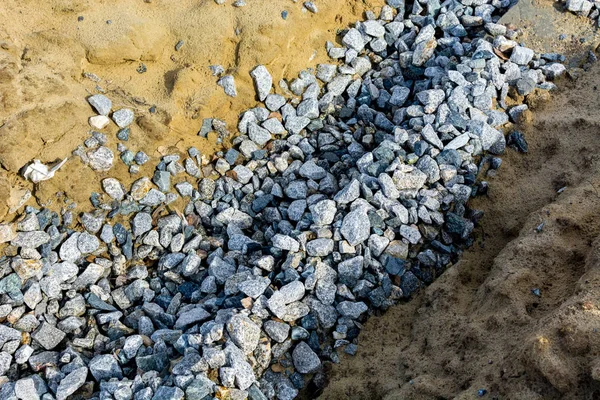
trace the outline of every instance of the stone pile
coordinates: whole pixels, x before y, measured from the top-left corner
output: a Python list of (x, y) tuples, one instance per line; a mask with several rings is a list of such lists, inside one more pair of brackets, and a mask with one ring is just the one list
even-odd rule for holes
[[(293, 399), (311, 378), (317, 387), (323, 384), (323, 362), (338, 362), (338, 351), (355, 354), (359, 330), (370, 312), (383, 310), (433, 281), (472, 242), (471, 233), (482, 212), (467, 208), (469, 198), (485, 191), (488, 185), (480, 180), (484, 170), (498, 168), (507, 143), (501, 129), (527, 110), (522, 98), (537, 90), (553, 89), (553, 79), (565, 72), (557, 54), (536, 54), (516, 41), (518, 33), (496, 23), (508, 1), (416, 2), (408, 7), (402, 0), (390, 0), (377, 17), (374, 13), (341, 34), (343, 47), (327, 44), (329, 54), (337, 63), (320, 65), (289, 83), (279, 82), (283, 95), (273, 93), (272, 77), (263, 65), (250, 72), (261, 104), (241, 115), (232, 147), (210, 162), (192, 147), (186, 156), (175, 154), (162, 157), (153, 176), (140, 178), (128, 189), (113, 177), (102, 180), (103, 194), (93, 193), (91, 200), (97, 211), (81, 214), (77, 226), (68, 210), (61, 216), (46, 209), (28, 208), (21, 222), (0, 226), (0, 243), (11, 242), (0, 262), (0, 367), (0, 399), (65, 399), (76, 392), (88, 398), (125, 400), (200, 399)], [(95, 132), (87, 151), (81, 147), (77, 153), (96, 170), (108, 170), (114, 159), (103, 134)], [(200, 135), (215, 130), (224, 135), (230, 134), (220, 120), (212, 119), (203, 124)], [(170, 207), (180, 197), (188, 202), (182, 212)]]

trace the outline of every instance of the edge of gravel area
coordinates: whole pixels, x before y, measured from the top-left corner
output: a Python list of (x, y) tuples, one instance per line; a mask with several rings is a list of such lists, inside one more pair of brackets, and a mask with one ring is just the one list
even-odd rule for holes
[(531, 118), (521, 126), (528, 139), (530, 152), (525, 155), (506, 152), (501, 170), (493, 182), (488, 198), (475, 199), (475, 205), (487, 211), (473, 247), (465, 252), (462, 259), (412, 301), (392, 308), (382, 317), (369, 319), (360, 337), (360, 350), (355, 357), (343, 356), (339, 365), (333, 366), (329, 383), (320, 399), (363, 399), (374, 398), (391, 399), (476, 398), (479, 390), (484, 390), (483, 398), (554, 399), (583, 399), (598, 394), (597, 352), (598, 257), (600, 226), (596, 217), (600, 206), (597, 125), (598, 95), (600, 66), (596, 65), (574, 83), (563, 81), (558, 94), (534, 106)]

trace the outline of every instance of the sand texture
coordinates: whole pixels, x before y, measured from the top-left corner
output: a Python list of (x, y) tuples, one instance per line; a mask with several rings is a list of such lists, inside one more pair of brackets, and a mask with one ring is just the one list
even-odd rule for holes
[[(135, 110), (137, 119), (127, 146), (133, 151), (143, 150), (152, 157), (160, 157), (162, 153), (183, 152), (194, 145), (209, 157), (220, 148), (211, 134), (207, 139), (197, 136), (203, 118), (217, 117), (226, 121), (234, 135), (239, 113), (257, 104), (250, 72), (257, 64), (266, 64), (276, 84), (281, 79), (294, 79), (301, 70), (329, 60), (324, 46), (327, 40), (335, 41), (337, 31), (362, 18), (364, 10), (380, 7), (384, 0), (328, 0), (319, 4), (319, 12), (314, 15), (292, 0), (254, 0), (240, 8), (217, 4), (212, 0), (153, 0), (149, 3), (142, 0), (18, 0), (0, 1), (0, 95), (0, 188), (7, 184), (13, 188), (13, 201), (9, 197), (0, 199), (0, 219), (14, 219), (14, 214), (8, 215), (9, 208), (18, 204), (24, 189), (35, 193), (30, 202), (60, 210), (66, 197), (73, 200), (81, 211), (88, 209), (90, 192), (100, 190), (99, 182), (105, 175), (93, 172), (73, 156), (54, 178), (35, 186), (17, 177), (18, 170), (35, 158), (47, 164), (66, 157), (89, 136), (88, 118), (95, 114), (84, 98), (101, 90), (113, 100), (113, 108), (130, 107)], [(215, 64), (221, 65), (236, 81), (238, 96), (233, 99), (225, 94), (208, 67)], [(109, 174), (127, 185), (132, 180), (125, 165), (118, 161)], [(109, 145), (116, 154), (116, 126), (112, 124), (103, 130), (110, 138)], [(84, 73), (91, 73), (102, 79), (98, 82), (86, 78)], [(141, 74), (136, 71), (142, 63), (147, 71)], [(152, 173), (142, 168), (138, 177)], [(174, 48), (180, 40), (184, 42), (178, 52)], [(156, 106), (156, 114), (148, 112), (151, 106)], [(282, 17), (282, 11), (289, 12), (286, 21)]]

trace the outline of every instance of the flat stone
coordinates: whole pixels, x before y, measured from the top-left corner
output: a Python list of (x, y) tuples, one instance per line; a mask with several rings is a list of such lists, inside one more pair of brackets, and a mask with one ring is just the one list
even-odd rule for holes
[(283, 343), (288, 337), (290, 329), (289, 325), (285, 323), (272, 320), (268, 320), (263, 324), (263, 328), (268, 335), (274, 340), (279, 343)]
[(260, 336), (261, 330), (254, 322), (244, 315), (238, 314), (232, 317), (226, 325), (227, 330), (233, 342), (245, 353), (252, 352), (257, 347)]
[(130, 125), (134, 120), (134, 112), (130, 109), (121, 109), (112, 113), (112, 118), (116, 125), (120, 128), (124, 128)]
[(69, 373), (66, 377), (61, 380), (59, 385), (56, 391), (56, 400), (65, 400), (71, 395), (77, 391), (86, 381), (88, 373), (88, 368), (84, 366), (76, 369)]
[(193, 324), (209, 319), (212, 315), (201, 307), (197, 307), (191, 310), (181, 313), (178, 318), (175, 324), (175, 329), (181, 329)]
[(102, 180), (102, 185), (103, 189), (112, 199), (120, 201), (124, 199), (125, 193), (121, 184), (117, 179), (113, 178), (106, 178)]
[(253, 78), (258, 97), (260, 101), (264, 101), (269, 94), (271, 90), (273, 82), (272, 78), (266, 67), (261, 64), (254, 69), (250, 73), (251, 77)]
[(349, 48), (350, 48), (359, 52), (364, 49), (365, 43), (361, 33), (355, 28), (351, 28), (344, 36), (342, 39), (342, 43)]
[(248, 123), (248, 134), (250, 139), (260, 147), (264, 146), (267, 142), (271, 140), (271, 133), (266, 129), (261, 127), (254, 122)]
[(231, 97), (235, 97), (237, 96), (237, 92), (234, 77), (230, 75), (226, 75), (218, 80), (217, 83), (219, 86), (223, 87), (225, 94)]
[(31, 248), (36, 248), (50, 241), (50, 236), (46, 232), (42, 231), (32, 231), (30, 232), (21, 232), (17, 233), (15, 237), (11, 241), (11, 245), (16, 247)]
[(296, 346), (293, 351), (292, 356), (294, 365), (296, 370), (300, 373), (304, 374), (308, 374), (314, 372), (321, 366), (321, 362), (318, 356), (310, 347), (306, 342), (300, 341)]
[(91, 150), (87, 152), (88, 161), (91, 168), (96, 171), (108, 171), (112, 167), (114, 159), (114, 154), (108, 147), (102, 146), (94, 150)]
[(60, 330), (46, 322), (43, 322), (39, 328), (31, 335), (34, 340), (47, 350), (52, 350), (65, 338), (66, 334)]
[(351, 246), (355, 246), (363, 242), (369, 238), (370, 234), (370, 223), (369, 218), (364, 209), (358, 208), (349, 213), (344, 217), (340, 231), (342, 235), (348, 242)]
[(182, 389), (178, 387), (164, 386), (160, 386), (156, 391), (151, 400), (183, 400), (185, 395)]
[(362, 302), (357, 302), (343, 301), (338, 304), (336, 308), (338, 312), (342, 316), (351, 318), (352, 319), (358, 319), (360, 316), (362, 314), (368, 310), (368, 308), (366, 304)]
[(108, 380), (112, 378), (123, 379), (122, 371), (117, 361), (113, 355), (109, 354), (105, 354), (103, 355), (97, 355), (90, 361), (88, 366), (92, 375), (98, 382), (104, 380)]
[(271, 240), (274, 247), (284, 250), (295, 252), (299, 251), (299, 244), (296, 240), (289, 236), (280, 234), (275, 234)]
[(309, 256), (320, 257), (324, 257), (332, 253), (334, 246), (334, 242), (332, 239), (324, 238), (320, 238), (311, 241), (306, 244), (306, 249)]
[(99, 115), (108, 116), (112, 108), (112, 101), (104, 95), (100, 94), (96, 94), (91, 96), (87, 98), (88, 103), (90, 104)]

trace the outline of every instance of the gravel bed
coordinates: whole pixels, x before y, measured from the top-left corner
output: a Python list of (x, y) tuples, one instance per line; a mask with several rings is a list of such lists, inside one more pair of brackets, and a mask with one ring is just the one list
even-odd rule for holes
[[(326, 43), (332, 62), (303, 72), (294, 81), (277, 83), (285, 95), (274, 94), (272, 76), (264, 65), (250, 71), (261, 104), (241, 115), (232, 148), (210, 160), (191, 147), (186, 155), (166, 155), (159, 161), (125, 147), (135, 115), (130, 109), (115, 110), (109, 98), (99, 94), (87, 99), (97, 114), (89, 122), (98, 129), (112, 121), (118, 126), (119, 155), (106, 146), (110, 138), (96, 130), (74, 153), (96, 171), (110, 171), (115, 162), (125, 162), (133, 175), (148, 161), (157, 164), (153, 177), (141, 177), (129, 188), (110, 176), (101, 181), (104, 193), (93, 193), (90, 199), (96, 211), (75, 216), (67, 209), (62, 215), (29, 206), (19, 223), (0, 225), (0, 243), (11, 242), (0, 262), (0, 399), (66, 399), (70, 396), (99, 399), (293, 399), (308, 383), (317, 388), (324, 384), (323, 363), (338, 362), (339, 352), (356, 353), (358, 334), (367, 317), (415, 294), (449, 267), (472, 242), (471, 234), (482, 213), (467, 207), (469, 198), (487, 191), (486, 174), (493, 174), (507, 145), (526, 152), (528, 143), (517, 130), (505, 137), (504, 129), (527, 109), (523, 99), (533, 91), (554, 89), (553, 79), (566, 72), (559, 54), (537, 54), (518, 42), (518, 33), (496, 23), (509, 1), (470, 0), (405, 4), (403, 0), (389, 0), (378, 15), (373, 13), (340, 34), (342, 46)], [(206, 119), (198, 135), (216, 131), (221, 138), (234, 136), (220, 119)], [(232, 75), (218, 79), (228, 96), (238, 95)], [(188, 205), (180, 212), (172, 204), (182, 196)], [(307, 9), (317, 13), (317, 3), (306, 2)]]

